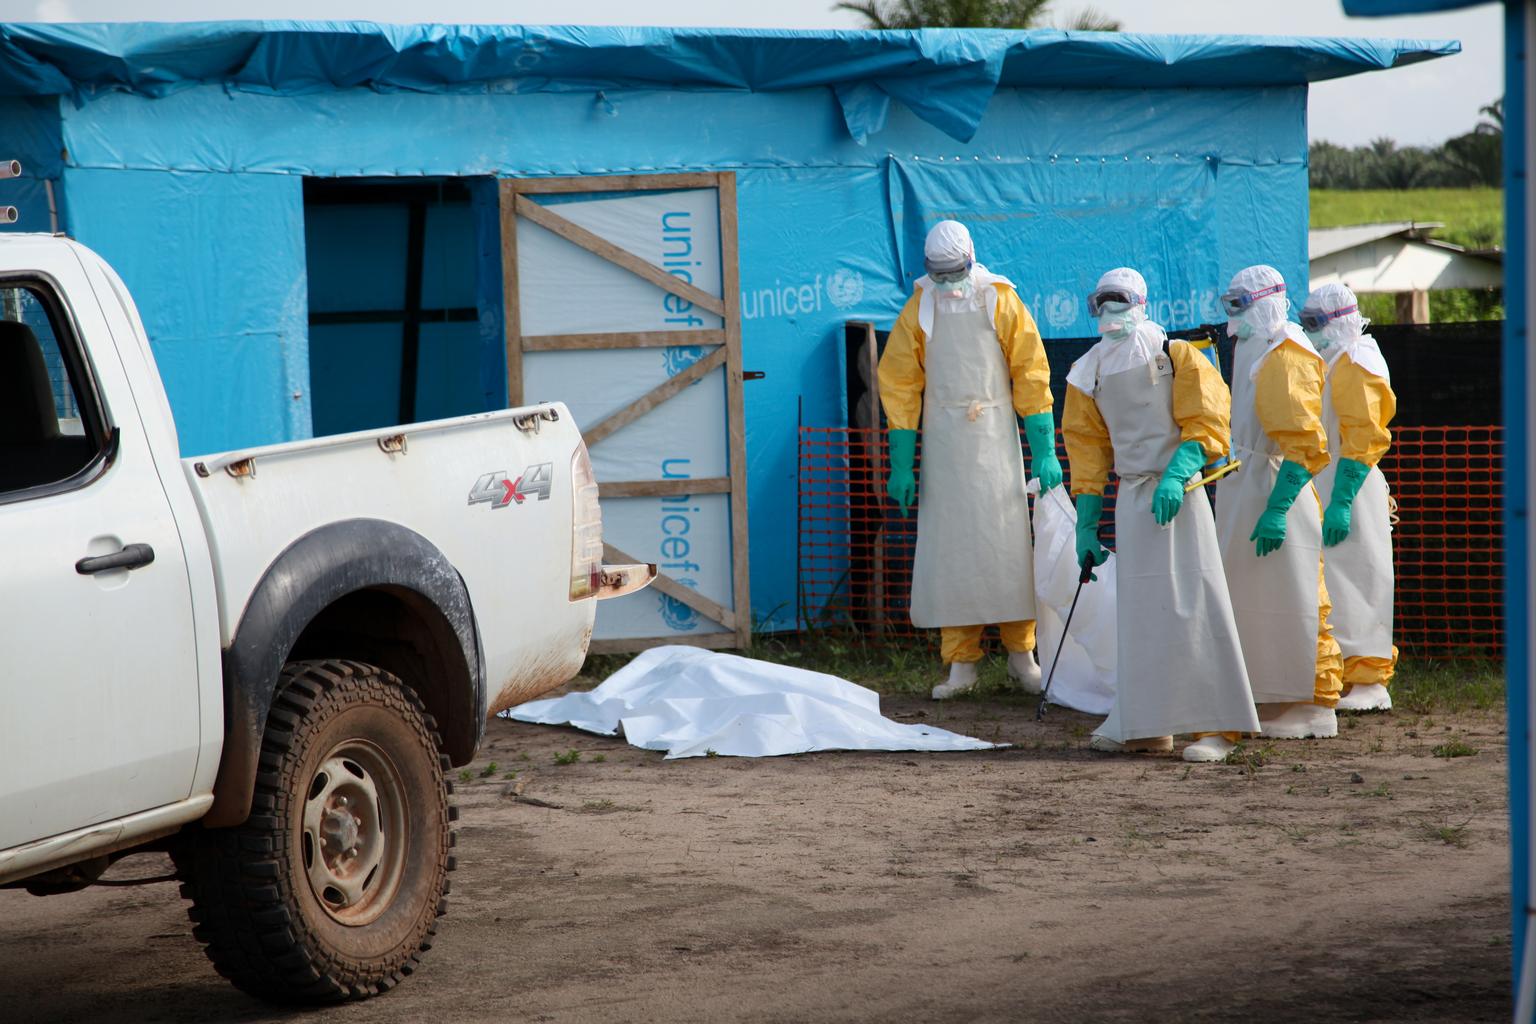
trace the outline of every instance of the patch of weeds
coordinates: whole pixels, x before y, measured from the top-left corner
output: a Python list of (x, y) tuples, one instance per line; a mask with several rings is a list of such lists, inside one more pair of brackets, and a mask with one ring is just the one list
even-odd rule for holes
[[(1413, 659), (1400, 660), (1392, 686), (1393, 704), (1398, 711), (1423, 716), (1433, 712), (1452, 713), (1467, 710), (1486, 710), (1503, 708), (1505, 696), (1504, 668), (1501, 662), (1474, 657), (1432, 661)], [(1429, 727), (1434, 721), (1428, 720), (1424, 724)]]
[(526, 762), (531, 760), (531, 756), (525, 751), (518, 754), (519, 759)]
[(606, 753), (597, 753), (592, 758), (593, 763), (604, 763), (606, 760)]
[(1244, 768), (1249, 775), (1255, 774), (1257, 770), (1274, 760), (1276, 749), (1274, 743), (1267, 743), (1258, 747), (1251, 746), (1247, 741), (1239, 741), (1225, 758), (1223, 763)]
[(707, 758), (717, 758), (720, 756), (718, 752), (712, 748), (707, 748), (704, 756)]
[(479, 776), (482, 778), (489, 778), (495, 775), (498, 770), (498, 763), (491, 761), (480, 771)]
[(1437, 826), (1426, 824), (1421, 826), (1421, 837), (1426, 841), (1433, 842), (1437, 841), (1460, 849), (1466, 849), (1470, 842), (1466, 824)]
[(1305, 773), (1308, 769), (1306, 764), (1302, 763), (1296, 763), (1291, 766), (1291, 771), (1294, 773)]
[(571, 765), (578, 762), (581, 758), (581, 752), (576, 749), (571, 749), (563, 753), (556, 753), (553, 759), (555, 764), (561, 766)]
[(1191, 765), (1186, 765), (1182, 776), (1181, 777), (1181, 781), (1189, 778), (1193, 770)]
[(1393, 799), (1388, 783), (1383, 782), (1371, 790), (1367, 792), (1363, 795), (1369, 798), (1378, 798)]
[(1088, 735), (1089, 731), (1088, 727), (1081, 723), (1073, 723), (1069, 729), (1069, 734), (1076, 739), (1080, 739)]
[(504, 772), (502, 776), (504, 780), (513, 780), (519, 775), (519, 771), (515, 769)]
[(459, 772), (458, 778), (461, 783), (469, 783), (473, 778), (473, 773), (468, 769), (464, 769)]
[(1477, 754), (1478, 750), (1458, 738), (1433, 747), (1431, 752), (1433, 756), (1441, 758), (1452, 758), (1470, 756)]
[(616, 806), (614, 801), (610, 799), (601, 799), (599, 800), (587, 801), (582, 804), (579, 810), (586, 813), (602, 813), (614, 810)]

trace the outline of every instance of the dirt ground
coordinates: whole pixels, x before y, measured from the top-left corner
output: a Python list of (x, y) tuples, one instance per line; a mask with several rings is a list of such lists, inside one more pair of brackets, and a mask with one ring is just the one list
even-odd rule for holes
[[(959, 754), (821, 754), (753, 761), (715, 757), (678, 761), (573, 731), (496, 721), (460, 795), (463, 812), (451, 911), (424, 969), (395, 992), (368, 1003), (303, 1014), (271, 1009), (240, 995), (215, 975), (192, 940), (173, 885), (98, 890), (47, 899), (0, 891), (0, 1021), (409, 1021), (413, 1022), (742, 1021), (1354, 1021), (1471, 1022), (1509, 1019), (1508, 871), (1503, 717), (1495, 712), (1355, 717), (1336, 740), (1251, 745), (1242, 764), (1191, 767), (1167, 758), (1104, 758), (1085, 747), (1093, 720), (1057, 709), (1039, 726), (1022, 698), (997, 698), (946, 705), (888, 696), (885, 712), (1016, 744), (1007, 751)], [(169, 861), (145, 856), (120, 862), (109, 878), (160, 873)], [(1476, 754), (1435, 757), (1435, 747), (1458, 740)], [(575, 750), (580, 760), (556, 765), (555, 755)]]

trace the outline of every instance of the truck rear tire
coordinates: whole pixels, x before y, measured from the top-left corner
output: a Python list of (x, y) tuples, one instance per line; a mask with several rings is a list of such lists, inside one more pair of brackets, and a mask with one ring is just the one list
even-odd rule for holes
[(417, 967), (445, 910), (456, 814), (435, 724), (416, 695), (395, 676), (371, 665), (342, 661), (307, 661), (286, 665), (266, 724), (250, 818), (240, 827), (194, 830), (179, 859), (194, 933), (219, 973), (249, 994), (280, 1002), (329, 1003), (365, 998), (389, 990)]

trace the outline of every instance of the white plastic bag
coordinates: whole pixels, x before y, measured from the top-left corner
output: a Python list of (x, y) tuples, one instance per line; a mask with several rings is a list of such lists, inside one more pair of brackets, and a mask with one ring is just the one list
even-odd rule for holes
[(1056, 487), (1043, 496), (1036, 494), (1033, 514), (1037, 616), (1037, 653), (1043, 674), (1048, 676), (1060, 646), (1060, 658), (1050, 690), (1051, 702), (1090, 714), (1107, 715), (1114, 703), (1117, 667), (1116, 612), (1116, 561), (1114, 555), (1093, 571), (1097, 578), (1084, 584), (1071, 619), (1070, 634), (1062, 645), (1062, 630), (1078, 588), (1080, 570), (1076, 562), (1076, 513), (1065, 487)]

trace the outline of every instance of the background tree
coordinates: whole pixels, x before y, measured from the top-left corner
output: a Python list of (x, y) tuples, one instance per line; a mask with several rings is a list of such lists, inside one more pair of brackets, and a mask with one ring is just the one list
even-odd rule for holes
[(1325, 141), (1314, 142), (1309, 149), (1310, 177), (1312, 188), (1349, 190), (1388, 189), (1499, 187), (1502, 182), (1503, 113), (1501, 99), (1481, 109), (1482, 118), (1472, 132), (1454, 137), (1437, 147), (1399, 147), (1392, 138), (1374, 139), (1368, 146), (1349, 148)]
[[(1041, 27), (1051, 12), (1052, 0), (841, 0), (832, 9), (852, 11), (864, 19), (866, 28), (881, 30), (907, 30), (925, 28), (976, 28), (1019, 29)], [(1120, 31), (1120, 22), (1089, 6), (1069, 18), (1063, 28), (1084, 31)]]

